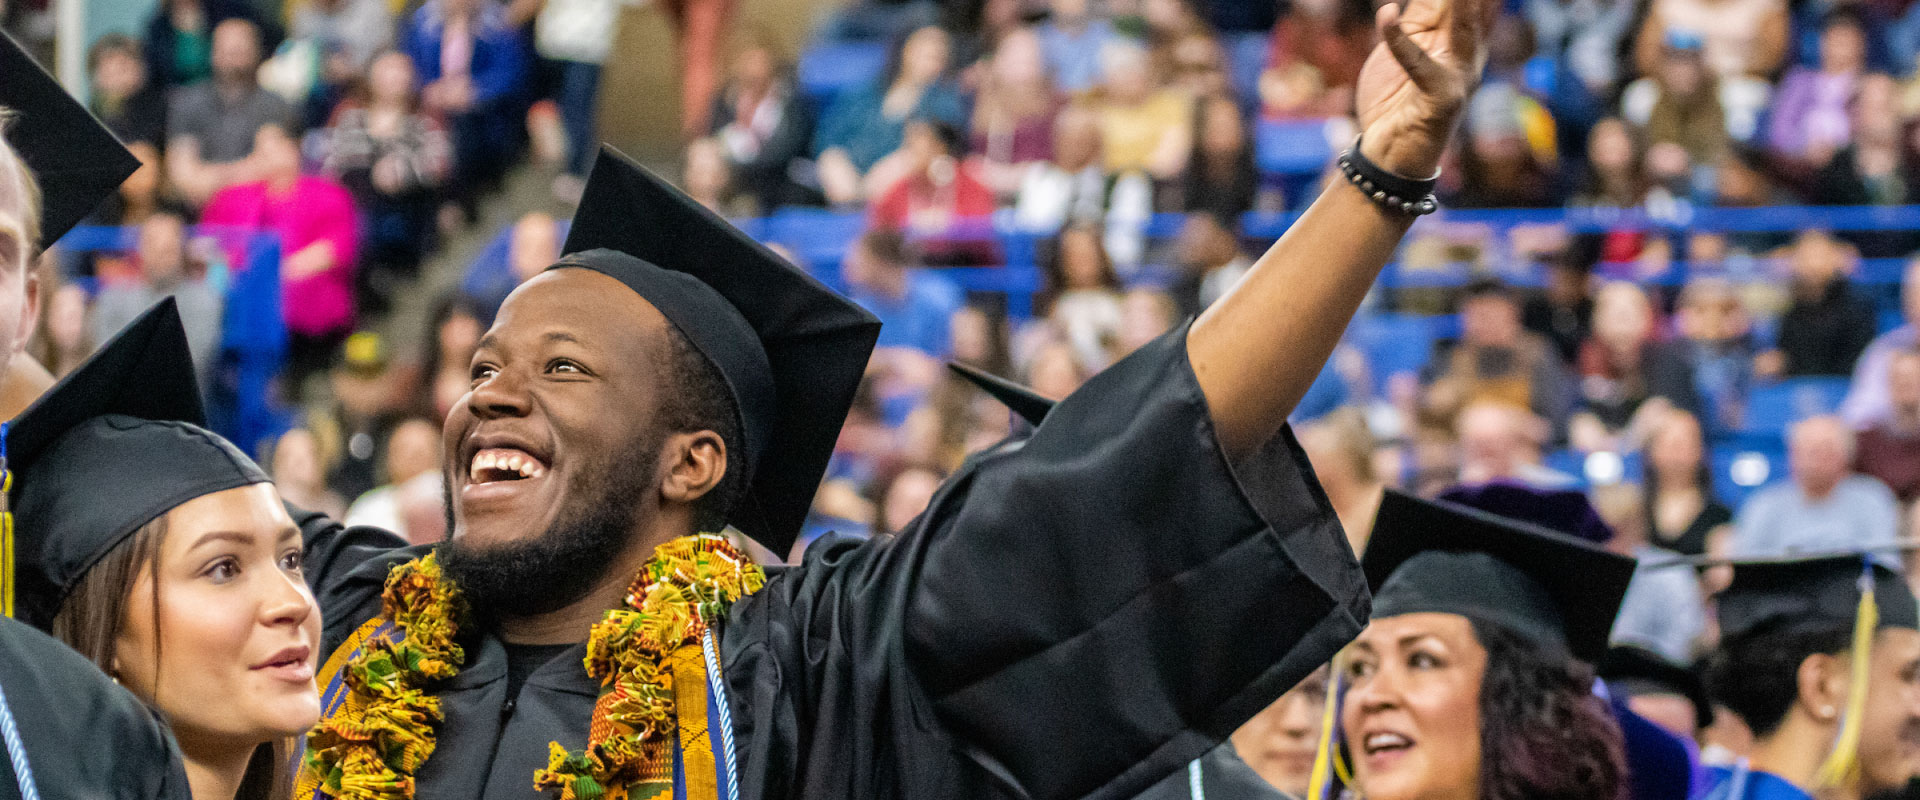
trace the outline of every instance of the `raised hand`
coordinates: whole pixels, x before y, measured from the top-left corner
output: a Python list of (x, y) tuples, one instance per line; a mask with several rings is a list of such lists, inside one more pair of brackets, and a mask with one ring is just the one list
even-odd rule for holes
[(1457, 121), (1480, 78), (1485, 61), (1484, 40), (1498, 7), (1497, 0), (1405, 0), (1380, 6), (1375, 15), (1381, 40), (1363, 66), (1355, 90), (1356, 109), (1362, 134), (1363, 154), (1375, 163), (1404, 178), (1423, 179), (1433, 176)]

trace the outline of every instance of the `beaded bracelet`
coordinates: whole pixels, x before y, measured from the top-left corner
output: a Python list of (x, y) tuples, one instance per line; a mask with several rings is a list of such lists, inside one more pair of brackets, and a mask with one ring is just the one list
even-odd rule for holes
[(1414, 216), (1430, 214), (1437, 210), (1438, 202), (1432, 193), (1437, 185), (1438, 173), (1432, 178), (1424, 180), (1409, 179), (1394, 174), (1368, 160), (1361, 152), (1361, 140), (1357, 137), (1353, 146), (1339, 156), (1337, 162), (1345, 178), (1376, 203), (1389, 209)]

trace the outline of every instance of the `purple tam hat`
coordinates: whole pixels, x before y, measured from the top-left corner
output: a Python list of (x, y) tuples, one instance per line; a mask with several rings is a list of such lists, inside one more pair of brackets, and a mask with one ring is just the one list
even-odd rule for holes
[(1604, 545), (1613, 538), (1613, 531), (1601, 518), (1584, 494), (1578, 491), (1540, 489), (1512, 482), (1492, 482), (1483, 484), (1454, 487), (1443, 493), (1439, 498), (1498, 516), (1524, 521), (1596, 544)]

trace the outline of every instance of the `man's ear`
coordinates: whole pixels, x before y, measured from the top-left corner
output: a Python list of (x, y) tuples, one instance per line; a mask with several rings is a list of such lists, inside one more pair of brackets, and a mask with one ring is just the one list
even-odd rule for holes
[(1805, 713), (1822, 724), (1837, 724), (1841, 710), (1845, 704), (1850, 671), (1848, 657), (1841, 655), (1816, 653), (1803, 660), (1796, 674), (1798, 693), (1797, 703)]
[(711, 491), (719, 484), (726, 474), (728, 459), (726, 444), (720, 435), (709, 430), (674, 434), (668, 437), (661, 455), (664, 461), (660, 488), (664, 503), (694, 503)]
[(6, 355), (9, 359), (14, 355), (24, 351), (29, 340), (36, 330), (40, 308), (40, 292), (41, 284), (39, 270), (29, 263), (24, 280), (24, 301), (22, 306), (20, 319), (14, 340), (14, 350)]

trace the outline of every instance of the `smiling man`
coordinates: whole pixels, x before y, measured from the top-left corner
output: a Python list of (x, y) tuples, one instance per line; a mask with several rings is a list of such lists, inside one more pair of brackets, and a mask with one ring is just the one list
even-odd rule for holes
[(1368, 610), (1365, 581), (1285, 422), (1414, 217), (1434, 206), (1432, 176), (1479, 69), (1491, 0), (1416, 0), (1379, 13), (1385, 43), (1371, 56), (1357, 91), (1364, 139), (1342, 163), (1351, 183), (1330, 188), (1229, 294), (1195, 322), (1146, 345), (1063, 400), (1024, 444), (994, 448), (962, 467), (897, 538), (812, 546), (803, 565), (764, 574), (714, 531), (727, 524), (782, 553), (797, 534), (877, 333), (872, 318), (615, 153), (600, 157), (559, 263), (511, 293), (473, 360), (471, 389), (445, 423), (451, 541), (395, 551), (391, 536), (307, 517), (309, 575), (326, 612), (325, 718), (310, 739), (300, 798), (878, 798), (1127, 798), (1183, 767), (1330, 657), (1362, 627)]

